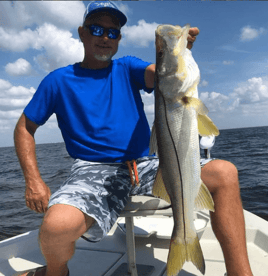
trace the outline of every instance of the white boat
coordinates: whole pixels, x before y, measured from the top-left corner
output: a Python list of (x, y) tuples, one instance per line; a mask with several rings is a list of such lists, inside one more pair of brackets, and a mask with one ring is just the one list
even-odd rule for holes
[[(126, 269), (127, 258), (126, 235), (116, 224), (108, 235), (100, 243), (90, 243), (80, 238), (76, 244), (76, 253), (69, 263), (70, 276), (119, 276), (128, 275), (121, 271)], [(145, 267), (138, 266), (138, 270), (145, 270), (137, 275), (144, 275), (159, 276), (165, 275), (165, 271), (167, 256), (169, 248), (169, 239), (172, 228), (172, 218), (162, 218), (152, 217), (135, 217), (136, 229), (137, 236), (135, 237), (136, 251), (136, 263)], [(10, 276), (19, 271), (33, 268), (39, 266), (45, 265), (45, 261), (40, 251), (38, 244), (38, 230), (34, 230), (2, 241), (0, 243), (0, 276)], [(268, 222), (247, 211), (244, 211), (246, 226), (247, 245), (249, 258), (254, 275), (259, 276), (267, 276), (268, 272)], [(210, 225), (208, 213), (202, 211), (197, 213), (198, 219), (207, 223), (200, 241), (204, 255), (206, 266), (206, 276), (213, 276), (224, 275), (226, 271), (222, 252), (219, 244), (214, 235)], [(186, 263), (178, 276), (202, 275), (194, 266), (192, 263)], [(119, 221), (121, 228), (123, 218)]]
[[(75, 254), (69, 263), (70, 276), (126, 276), (124, 275), (162, 276), (166, 275), (165, 271), (171, 233), (173, 226), (173, 219), (171, 215), (171, 208), (166, 208), (165, 203), (156, 198), (136, 196), (138, 197), (133, 197), (126, 210), (105, 238), (100, 243), (91, 243), (81, 238), (77, 241)], [(45, 261), (39, 248), (38, 241), (38, 229), (1, 241), (0, 244), (0, 276), (11, 276), (17, 272), (45, 265)], [(245, 210), (244, 211), (246, 230), (247, 246), (249, 259), (254, 276), (268, 276), (268, 222), (261, 218)], [(219, 244), (215, 237), (211, 227), (209, 213), (206, 211), (198, 211), (196, 214), (195, 225), (197, 230), (204, 256), (206, 265), (206, 276), (223, 276), (226, 272), (223, 255)], [(202, 275), (195, 267), (192, 263), (185, 263), (178, 276), (187, 276)], [(131, 231), (131, 221), (134, 216), (134, 232)], [(135, 245), (133, 244), (132, 233), (135, 233)], [(127, 222), (127, 234), (125, 228), (125, 222)], [(132, 274), (128, 274), (128, 269), (132, 270)], [(137, 266), (135, 269), (135, 262)]]

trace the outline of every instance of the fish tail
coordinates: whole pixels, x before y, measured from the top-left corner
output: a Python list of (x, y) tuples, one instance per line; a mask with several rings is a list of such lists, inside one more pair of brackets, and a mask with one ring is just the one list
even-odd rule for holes
[(183, 264), (187, 261), (192, 262), (196, 267), (202, 274), (205, 274), (205, 262), (203, 256), (202, 250), (199, 241), (197, 234), (194, 238), (190, 239), (189, 239), (185, 242), (186, 241), (179, 242), (181, 241), (171, 239), (169, 254), (167, 264), (167, 275), (170, 276), (175, 276), (179, 273), (182, 268)]

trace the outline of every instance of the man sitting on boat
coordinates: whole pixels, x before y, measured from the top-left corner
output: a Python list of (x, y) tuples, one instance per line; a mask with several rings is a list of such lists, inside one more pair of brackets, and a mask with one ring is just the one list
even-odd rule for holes
[[(149, 150), (150, 129), (143, 109), (143, 105), (139, 91), (142, 89), (149, 93), (153, 91), (154, 83), (155, 65), (130, 56), (112, 60), (117, 51), (121, 37), (120, 30), (125, 24), (127, 20), (124, 14), (113, 3), (96, 1), (89, 4), (84, 17), (83, 25), (77, 29), (84, 46), (85, 53), (83, 62), (55, 70), (44, 79), (20, 118), (15, 129), (15, 146), (26, 181), (26, 206), (39, 213), (46, 213), (40, 229), (40, 246), (47, 264), (45, 267), (19, 275), (54, 276), (62, 276), (69, 275), (67, 263), (74, 254), (76, 240), (84, 234), (91, 242), (99, 241), (111, 228), (126, 205), (129, 195), (150, 195), (158, 165), (158, 157), (148, 156)], [(222, 160), (211, 160), (207, 163), (202, 165), (201, 177), (211, 193), (215, 204), (215, 213), (211, 213), (211, 224), (223, 250), (228, 276), (252, 276), (246, 249), (245, 228), (237, 170), (232, 163)], [(42, 180), (36, 161), (34, 135), (38, 127), (44, 124), (55, 112), (69, 155), (75, 159), (70, 175), (61, 188), (52, 195), (49, 188)], [(140, 186), (132, 186), (129, 173), (133, 169), (139, 173)], [(191, 28), (187, 48), (191, 49), (196, 36), (199, 32), (197, 28)]]

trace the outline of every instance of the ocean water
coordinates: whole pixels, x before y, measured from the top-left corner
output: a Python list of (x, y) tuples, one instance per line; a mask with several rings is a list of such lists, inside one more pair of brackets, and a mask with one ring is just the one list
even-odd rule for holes
[[(220, 135), (216, 139), (216, 143), (211, 152), (211, 157), (227, 160), (235, 164), (238, 169), (241, 191), (242, 202), (245, 209), (267, 220), (268, 220), (268, 127), (257, 127), (255, 128), (250, 128), (222, 130)], [(2, 240), (29, 231), (37, 229), (42, 222), (43, 214), (38, 214), (30, 210), (26, 207), (24, 198), (25, 184), (23, 176), (18, 160), (16, 156), (14, 147), (7, 147), (5, 148), (0, 148), (0, 240)], [(63, 143), (56, 143), (54, 144), (45, 144), (37, 145), (36, 152), (39, 166), (43, 179), (50, 188), (52, 193), (57, 190), (69, 174), (73, 159), (68, 156)]]

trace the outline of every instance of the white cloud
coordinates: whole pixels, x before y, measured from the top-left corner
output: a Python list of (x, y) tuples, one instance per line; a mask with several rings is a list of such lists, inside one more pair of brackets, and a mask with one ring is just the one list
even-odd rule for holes
[(33, 31), (29, 29), (18, 32), (11, 30), (5, 30), (0, 27), (0, 47), (6, 50), (17, 51), (24, 51), (31, 48), (45, 52), (38, 56), (34, 58), (42, 68), (47, 71), (51, 71), (59, 67), (65, 66), (71, 63), (82, 61), (84, 52), (82, 43), (77, 39), (73, 38), (71, 32), (66, 30), (62, 30), (51, 24), (46, 23)]
[(36, 31), (32, 31), (31, 29), (22, 30), (18, 32), (14, 30), (1, 27), (0, 28), (0, 47), (2, 50), (18, 52), (22, 52), (28, 49), (33, 47), (37, 35)]
[(199, 83), (199, 87), (204, 87), (208, 86), (208, 81), (204, 80), (203, 80)]
[(1, 79), (0, 80), (0, 98), (9, 97), (25, 97), (32, 96), (35, 91), (34, 87), (28, 88), (21, 86), (14, 86), (9, 82), (5, 80)]
[(141, 95), (143, 103), (144, 103), (144, 108), (147, 118), (148, 121), (150, 126), (152, 126), (154, 119), (154, 95), (153, 93), (147, 94), (149, 93), (145, 93)]
[(37, 29), (38, 36), (36, 38), (34, 46), (35, 49), (44, 49), (45, 53), (37, 56), (35, 59), (41, 67), (47, 71), (51, 71), (59, 67), (65, 66), (77, 62), (82, 61), (84, 53), (83, 45), (78, 39), (74, 39), (71, 32), (64, 30), (59, 29), (53, 25), (46, 23)]
[(233, 110), (235, 106), (231, 105), (230, 105), (228, 96), (226, 96), (220, 93), (216, 92), (210, 92), (212, 93), (206, 92), (202, 92), (204, 93), (200, 93), (200, 98), (204, 103), (210, 112), (217, 112), (222, 111)]
[[(6, 133), (6, 131), (10, 129), (10, 122), (7, 120), (1, 120), (0, 118), (0, 133)], [(1, 115), (1, 110), (0, 112), (0, 117)]]
[(228, 51), (239, 53), (245, 53), (249, 54), (251, 52), (243, 50), (239, 49), (238, 50), (235, 46), (231, 45), (222, 45), (224, 46), (220, 46), (219, 49), (223, 50)]
[(262, 114), (268, 116), (268, 81), (264, 78), (258, 77), (260, 78), (253, 78), (249, 79), (244, 83), (242, 83), (236, 88), (228, 95), (224, 95), (220, 93), (216, 92), (204, 92), (200, 94), (200, 98), (205, 104), (208, 108), (210, 112), (215, 112), (218, 117), (220, 113), (225, 114), (229, 113), (229, 115), (234, 114), (239, 114), (240, 118), (243, 118), (243, 115), (249, 115), (256, 116)]
[(26, 60), (22, 58), (19, 58), (18, 60), (13, 63), (9, 63), (5, 66), (5, 70), (9, 75), (14, 76), (27, 76), (32, 74), (32, 68), (30, 63)]
[(12, 87), (11, 83), (8, 81), (1, 79), (0, 80), (0, 95), (1, 97), (1, 92), (6, 90)]
[(243, 41), (250, 41), (255, 39), (266, 32), (267, 31), (263, 28), (256, 29), (251, 27), (252, 26), (246, 26), (241, 29), (240, 40)]
[[(84, 53), (83, 46), (79, 39), (75, 39), (69, 29), (76, 28), (82, 23), (83, 16), (85, 9), (83, 2), (67, 1), (14, 1), (13, 5), (10, 1), (0, 1), (0, 16), (1, 20), (0, 33), (0, 49), (6, 51), (23, 52), (29, 49), (36, 49), (41, 53), (33, 58), (45, 71), (51, 71), (59, 67), (65, 66), (69, 64), (81, 61)], [(6, 68), (9, 74), (18, 75), (27, 75), (26, 70), (22, 72), (22, 68), (18, 69), (18, 64), (10, 65)]]
[(148, 47), (150, 43), (155, 41), (155, 31), (157, 27), (160, 24), (154, 23), (148, 23), (144, 20), (139, 20), (137, 25), (127, 26), (123, 27), (122, 32), (123, 38), (121, 43), (125, 46), (128, 45), (132, 45), (140, 47)]
[(25, 99), (17, 99), (5, 98), (7, 99), (3, 98), (5, 99), (1, 99), (0, 105), (0, 109), (2, 110), (6, 110), (4, 109), (6, 108), (10, 109), (13, 108), (16, 110), (16, 109), (25, 107), (28, 103), (30, 99), (31, 98)]
[(143, 103), (144, 103), (144, 107), (145, 111), (149, 114), (153, 114), (154, 112), (154, 95), (153, 93), (147, 94), (149, 93), (145, 93), (141, 95)]
[(21, 115), (24, 108), (28, 103), (32, 97), (35, 91), (33, 87), (28, 88), (21, 86), (15, 86), (6, 80), (0, 79), (0, 129), (1, 137), (10, 137), (6, 139), (7, 146), (11, 144), (13, 134), (13, 130), (18, 119)]
[(1, 112), (0, 117), (3, 118), (13, 118), (14, 112), (19, 109), (21, 114), (21, 110), (25, 107), (32, 97), (35, 91), (34, 87), (28, 88), (21, 86), (14, 86), (10, 83), (7, 81), (0, 79), (0, 108)]
[(234, 90), (234, 92), (230, 95), (234, 98), (238, 98), (240, 99), (240, 103), (243, 104), (254, 103), (262, 101), (263, 102), (268, 101), (268, 85), (267, 81), (264, 81), (261, 77), (257, 78), (253, 78), (249, 79), (246, 83), (242, 84)]
[(85, 9), (83, 2), (77, 1), (0, 1), (0, 11), (1, 25), (9, 29), (17, 30), (21, 30), (26, 27), (30, 27), (36, 25), (41, 25), (45, 22), (49, 22), (57, 27), (65, 29), (76, 28), (82, 23), (83, 16)]
[(234, 63), (234, 61), (228, 60), (224, 60), (223, 63), (225, 65), (233, 65)]
[[(31, 99), (36, 90), (32, 87), (28, 88), (21, 86), (14, 86), (9, 82), (0, 78), (0, 133), (7, 130), (11, 131), (13, 130), (18, 119), (22, 115), (23, 110)], [(44, 129), (47, 130), (58, 128), (57, 122), (55, 114), (51, 116)]]
[(53, 114), (48, 121), (47, 120), (45, 127), (46, 125), (46, 128), (51, 130), (51, 129), (55, 130), (56, 128), (58, 131), (58, 127), (57, 118), (55, 114)]
[[(5, 118), (7, 120), (13, 119), (17, 119), (19, 118), (21, 114), (21, 110), (17, 110), (3, 111), (0, 110), (0, 118), (2, 122), (5, 122)], [(5, 126), (9, 125), (5, 123)]]

